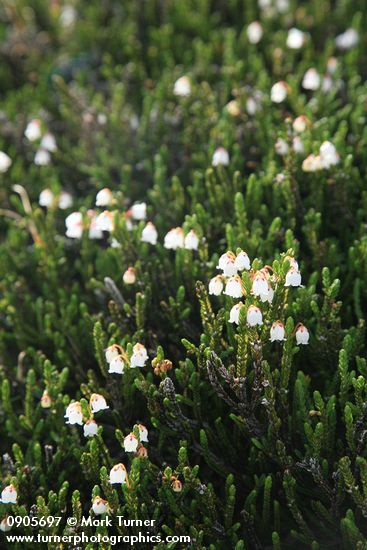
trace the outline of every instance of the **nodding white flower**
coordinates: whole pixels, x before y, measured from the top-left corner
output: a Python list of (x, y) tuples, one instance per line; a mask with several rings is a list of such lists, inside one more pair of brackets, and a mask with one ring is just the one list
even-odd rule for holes
[(98, 192), (96, 196), (95, 205), (99, 207), (104, 207), (108, 206), (112, 203), (113, 199), (113, 195), (111, 190), (108, 188), (103, 188)]
[(4, 504), (15, 504), (17, 501), (17, 491), (14, 485), (10, 484), (4, 488), (1, 494), (1, 502)]
[(304, 144), (300, 137), (299, 136), (295, 136), (292, 141), (292, 145), (293, 149), (295, 152), (300, 154), (304, 153)]
[(297, 345), (307, 345), (309, 342), (309, 332), (308, 330), (303, 324), (299, 323), (296, 328), (295, 337), (296, 335), (296, 341)]
[(137, 437), (132, 433), (129, 434), (129, 435), (124, 438), (124, 448), (126, 452), (136, 452), (139, 442)]
[(232, 323), (239, 324), (239, 317), (240, 311), (244, 304), (241, 302), (240, 302), (236, 304), (231, 308), (229, 322)]
[(49, 151), (45, 149), (41, 148), (39, 148), (36, 153), (34, 159), (34, 163), (39, 166), (46, 166), (50, 164), (51, 158)]
[(101, 229), (99, 227), (97, 221), (97, 217), (93, 211), (88, 211), (88, 214), (90, 218), (90, 221), (88, 235), (90, 239), (98, 239), (103, 238), (103, 233)]
[(291, 267), (287, 273), (286, 276), (285, 285), (283, 285), (287, 287), (291, 286), (296, 287), (301, 285), (301, 275), (300, 271), (292, 267)]
[(83, 220), (81, 212), (73, 212), (67, 216), (65, 220), (66, 230), (66, 236), (70, 238), (74, 238), (79, 239), (82, 237), (83, 229)]
[(189, 96), (191, 93), (191, 82), (188, 76), (183, 76), (179, 78), (178, 78), (175, 83), (174, 85), (173, 92), (176, 96), (185, 97)]
[(251, 267), (250, 260), (246, 252), (242, 251), (240, 251), (237, 255), (235, 259), (235, 266), (237, 270), (241, 271), (246, 270), (250, 270)]
[(320, 154), (323, 166), (326, 168), (328, 168), (339, 163), (340, 159), (339, 155), (336, 150), (335, 146), (329, 141), (324, 141), (320, 147)]
[(148, 442), (148, 431), (146, 427), (142, 424), (138, 424), (140, 442)]
[(39, 196), (39, 205), (45, 207), (50, 207), (52, 204), (54, 200), (54, 195), (53, 193), (49, 188), (42, 190)]
[(286, 44), (288, 48), (293, 49), (299, 49), (304, 45), (306, 38), (306, 34), (300, 30), (296, 28), (291, 28), (288, 32)]
[(247, 323), (251, 326), (262, 325), (263, 323), (261, 310), (257, 307), (252, 305), (248, 308), (247, 315)]
[(66, 409), (66, 414), (63, 416), (67, 419), (66, 423), (71, 425), (75, 424), (82, 425), (83, 423), (83, 419), (82, 410), (80, 402), (76, 402), (70, 403)]
[(239, 298), (243, 296), (243, 289), (242, 282), (241, 278), (237, 275), (230, 277), (227, 282), (226, 285), (224, 293), (229, 296), (235, 298)]
[(115, 357), (109, 362), (109, 368), (108, 372), (110, 373), (123, 374), (125, 366), (125, 361), (123, 356), (119, 355)]
[(346, 50), (351, 48), (355, 46), (359, 41), (359, 36), (358, 32), (354, 29), (353, 28), (349, 28), (343, 33), (339, 35), (335, 38), (335, 41), (336, 47), (342, 50)]
[(285, 339), (285, 331), (284, 324), (279, 320), (274, 322), (273, 322), (272, 326), (270, 330), (270, 340), (271, 342), (278, 341), (284, 341)]
[(41, 121), (38, 119), (33, 119), (28, 123), (24, 133), (25, 137), (30, 141), (36, 141), (40, 139), (42, 135), (41, 125)]
[(199, 245), (199, 238), (195, 231), (194, 230), (190, 230), (188, 234), (185, 236), (184, 245), (186, 249), (191, 250), (197, 250)]
[(0, 523), (0, 529), (3, 533), (4, 532), (10, 531), (12, 526), (9, 524), (9, 520), (7, 515), (6, 517), (3, 518)]
[(299, 265), (297, 261), (292, 257), (290, 256), (286, 256), (285, 259), (289, 261), (291, 267), (298, 271), (299, 269)]
[(262, 293), (259, 295), (261, 302), (265, 303), (266, 302), (270, 303), (273, 301), (274, 295), (274, 291), (270, 284), (268, 284), (268, 289), (266, 293)]
[(246, 100), (246, 112), (251, 116), (255, 115), (259, 107), (259, 105), (255, 98), (251, 97), (248, 97)]
[(133, 349), (133, 353), (130, 359), (130, 364), (131, 368), (133, 368), (140, 367), (140, 368), (144, 367), (147, 360), (148, 360), (148, 356), (147, 351), (144, 345), (138, 343), (134, 345)]
[(288, 94), (288, 86), (286, 82), (284, 81), (280, 81), (275, 83), (272, 87), (270, 91), (270, 95), (271, 101), (275, 103), (279, 103), (283, 102), (286, 98)]
[(302, 83), (303, 88), (308, 90), (315, 91), (319, 88), (321, 83), (321, 79), (319, 74), (315, 68), (311, 68), (306, 71), (306, 72), (303, 78)]
[(115, 358), (119, 356), (121, 352), (121, 347), (116, 344), (113, 344), (105, 349), (105, 357), (107, 362), (109, 363)]
[(46, 409), (51, 407), (52, 401), (48, 392), (46, 388), (43, 393), (40, 401), (41, 407)]
[(104, 113), (98, 113), (97, 118), (97, 120), (98, 124), (102, 125), (102, 126), (106, 124), (108, 119), (107, 120), (107, 115)]
[(12, 163), (12, 162), (11, 158), (5, 153), (6, 152), (0, 151), (0, 173), (5, 173), (10, 167)]
[(113, 467), (110, 471), (110, 484), (122, 484), (126, 483), (126, 479), (127, 473), (124, 464), (120, 463), (113, 466)]
[(223, 283), (223, 276), (219, 275), (214, 277), (209, 281), (209, 294), (212, 295), (219, 296), (223, 291), (224, 286)]
[(252, 292), (254, 296), (267, 295), (269, 291), (269, 285), (267, 280), (266, 277), (263, 272), (259, 271), (257, 271), (253, 280), (252, 285)]
[(309, 124), (309, 122), (308, 118), (304, 115), (299, 115), (301, 116), (296, 117), (293, 122), (293, 130), (297, 133), (303, 133), (306, 129)]
[(70, 27), (74, 24), (77, 18), (77, 12), (75, 8), (71, 4), (67, 4), (62, 7), (61, 12), (59, 17), (61, 25), (65, 28)]
[(234, 100), (229, 101), (226, 107), (227, 112), (232, 116), (235, 117), (239, 116), (241, 112), (240, 106), (237, 100), (234, 99)]
[(102, 231), (106, 231), (110, 232), (114, 230), (114, 216), (113, 212), (107, 210), (102, 212), (97, 216), (96, 221), (96, 227)]
[(310, 154), (310, 155), (303, 160), (302, 167), (303, 171), (308, 172), (313, 172), (321, 170), (323, 168), (323, 164), (321, 156), (319, 155)]
[(108, 510), (108, 502), (100, 497), (101, 496), (96, 496), (93, 500), (92, 509), (95, 515), (101, 515), (107, 512)]
[(83, 432), (85, 437), (93, 437), (97, 434), (98, 430), (98, 426), (94, 419), (90, 419), (88, 420), (87, 420), (83, 427)]
[(227, 150), (226, 149), (222, 147), (218, 147), (215, 151), (212, 158), (212, 166), (216, 167), (220, 165), (224, 166), (228, 166), (230, 161), (229, 158), (229, 154)]
[(42, 137), (40, 144), (40, 147), (50, 152), (55, 152), (57, 149), (56, 141), (54, 136), (52, 133), (48, 132)]
[(156, 228), (152, 222), (148, 222), (144, 228), (142, 232), (141, 239), (142, 242), (146, 242), (150, 244), (155, 245), (157, 244), (158, 234)]
[[(227, 252), (221, 255), (217, 264), (216, 268), (222, 270), (223, 272), (226, 270), (228, 262), (232, 262), (234, 264), (236, 257), (233, 252), (229, 251), (227, 251)], [(230, 276), (232, 275), (228, 275), (226, 276)], [(236, 272), (232, 273), (235, 274), (235, 273)]]
[(285, 156), (288, 153), (289, 149), (287, 142), (283, 139), (282, 138), (278, 138), (275, 144), (275, 149), (277, 154), (281, 156)]
[(92, 412), (95, 413), (100, 412), (98, 411), (109, 409), (109, 405), (108, 407), (105, 399), (102, 395), (98, 394), (92, 394), (90, 398), (90, 404)]
[(279, 174), (276, 174), (275, 178), (275, 182), (279, 184), (283, 183), (286, 179), (286, 178), (285, 174), (281, 173), (277, 173)]
[(183, 248), (184, 246), (184, 233), (182, 228), (181, 227), (177, 227), (172, 229), (165, 235), (164, 242), (164, 247), (168, 249), (176, 250), (178, 248)]
[(135, 284), (136, 280), (136, 272), (134, 267), (131, 266), (124, 272), (123, 277), (123, 282), (126, 284)]
[(73, 203), (73, 198), (71, 194), (65, 191), (61, 191), (59, 198), (58, 205), (60, 209), (67, 209), (71, 207)]
[(130, 210), (131, 210), (131, 214), (133, 219), (139, 221), (141, 221), (146, 219), (146, 212), (147, 206), (145, 202), (141, 202), (143, 203), (137, 203), (133, 205), (132, 206)]
[(259, 21), (255, 21), (251, 23), (250, 23), (247, 28), (247, 35), (248, 39), (251, 44), (258, 44), (260, 41), (263, 35), (263, 29), (261, 24)]

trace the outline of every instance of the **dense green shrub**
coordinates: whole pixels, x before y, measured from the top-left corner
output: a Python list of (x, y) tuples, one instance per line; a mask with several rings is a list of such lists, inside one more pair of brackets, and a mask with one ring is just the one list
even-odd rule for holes
[[(156, 519), (150, 534), (190, 535), (191, 544), (140, 542), (136, 547), (253, 550), (258, 548), (367, 548), (366, 350), (365, 313), (367, 303), (366, 70), (366, 11), (362, 1), (77, 0), (66, 6), (62, 1), (5, 0), (0, 5), (0, 401), (3, 488), (13, 484), (18, 495), (16, 504), (0, 503), (3, 530), (8, 515), (62, 516), (60, 526), (13, 529), (9, 533), (80, 534), (137, 534), (140, 529), (119, 527), (115, 519), (118, 514), (132, 519)], [(232, 309), (238, 300), (224, 293), (208, 294), (209, 281), (222, 272), (216, 266), (223, 253), (246, 251), (252, 265), (240, 271), (242, 309)], [(65, 526), (65, 517), (96, 516), (92, 509), (98, 496), (107, 501), (113, 526)], [(112, 345), (121, 354), (123, 374), (110, 373), (104, 350)], [(110, 469), (121, 462), (127, 468), (126, 484), (109, 484)], [(289, 47), (289, 28), (303, 29), (304, 44), (297, 49)], [(159, 236), (155, 245), (141, 240), (147, 221), (153, 222)], [(95, 419), (99, 431), (90, 438), (79, 424)], [(256, 295), (256, 284), (273, 287), (275, 297)], [(96, 193), (107, 187), (108, 206), (96, 206)], [(1, 533), (3, 548), (34, 548), (34, 543), (7, 543)], [(108, 409), (94, 413), (89, 404), (105, 399)], [(133, 432), (132, 448), (138, 452), (126, 452), (124, 438)], [(106, 543), (85, 545), (87, 549), (110, 548)], [(41, 136), (55, 135), (56, 149)], [(264, 33), (247, 25), (258, 19)], [(190, 85), (189, 93), (180, 95), (178, 86)], [(303, 277), (301, 287), (298, 280), (296, 259)], [(225, 279), (211, 281), (219, 290)], [(139, 424), (147, 426), (149, 442)]]

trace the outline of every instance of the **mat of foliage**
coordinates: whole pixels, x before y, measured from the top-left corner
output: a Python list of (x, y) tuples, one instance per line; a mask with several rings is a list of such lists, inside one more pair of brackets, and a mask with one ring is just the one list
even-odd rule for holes
[[(367, 548), (367, 359), (365, 324), (367, 297), (366, 84), (367, 53), (365, 5), (357, 0), (292, 1), (208, 0), (87, 1), (5, 0), (0, 4), (0, 231), (0, 436), (2, 487), (1, 530), (8, 530), (8, 516), (63, 516), (59, 525), (38, 528), (43, 534), (136, 534), (139, 528), (118, 527), (116, 517), (157, 520), (149, 532), (162, 536), (162, 543), (140, 542), (138, 547), (211, 549)], [(66, 527), (67, 515), (100, 517), (108, 513), (113, 527)], [(166, 535), (189, 535), (191, 543), (164, 543)], [(35, 545), (7, 543), (2, 532), (1, 548), (28, 549)], [(241, 250), (246, 269), (229, 273)], [(120, 354), (113, 373), (104, 353)], [(229, 250), (228, 263), (223, 274), (217, 267), (220, 257)], [(27, 525), (9, 533), (35, 533)], [(275, 296), (255, 291), (265, 284)], [(112, 483), (119, 474), (123, 483)]]

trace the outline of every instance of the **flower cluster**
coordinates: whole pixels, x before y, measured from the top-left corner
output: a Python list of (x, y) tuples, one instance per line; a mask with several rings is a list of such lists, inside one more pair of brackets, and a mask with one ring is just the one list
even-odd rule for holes
[(181, 227), (177, 227), (172, 229), (165, 235), (164, 242), (164, 248), (175, 250), (179, 248), (184, 248), (188, 250), (197, 250), (199, 245), (199, 238), (197, 234), (194, 230), (190, 230), (185, 236), (184, 231)]
[(108, 347), (105, 351), (105, 356), (106, 360), (109, 365), (109, 373), (122, 374), (124, 373), (125, 368), (134, 368), (138, 367), (143, 368), (148, 360), (148, 354), (145, 346), (139, 343), (137, 343), (133, 346), (130, 358), (124, 349), (116, 343)]
[[(104, 410), (109, 409), (105, 399), (102, 395), (95, 393), (91, 395), (89, 402), (89, 418), (85, 422), (83, 428), (84, 437), (92, 437), (96, 435), (98, 430), (98, 426), (93, 417), (94, 414)], [(82, 406), (78, 400), (68, 405), (64, 417), (67, 419), (65, 423), (73, 425), (76, 424), (82, 426), (84, 420)]]
[(318, 155), (311, 154), (303, 161), (302, 166), (303, 171), (308, 172), (313, 172), (329, 168), (336, 165), (340, 162), (340, 158), (338, 153), (334, 145), (329, 141), (324, 141), (320, 146)]
[(45, 166), (51, 163), (51, 153), (53, 153), (58, 149), (54, 135), (50, 132), (44, 129), (44, 125), (40, 119), (32, 119), (27, 125), (24, 134), (27, 139), (31, 142), (35, 142), (39, 145), (34, 158), (34, 163), (39, 166)]
[[(239, 250), (236, 256), (232, 251), (228, 251), (220, 257), (217, 267), (223, 273), (212, 278), (209, 283), (209, 294), (217, 296), (223, 294), (236, 299), (247, 297), (249, 294), (258, 300), (259, 305), (263, 303), (272, 303), (279, 284), (279, 279), (269, 265), (257, 270), (251, 268), (250, 260), (246, 252)], [(229, 323), (240, 324), (240, 311), (245, 307), (247, 325), (253, 327), (263, 325), (263, 314), (259, 306), (254, 304), (245, 305), (241, 300), (232, 306), (229, 315)], [(293, 257), (287, 256), (286, 259), (289, 263), (289, 268), (285, 275), (284, 287), (301, 287), (302, 278), (297, 261)], [(270, 331), (270, 341), (281, 341), (285, 339), (285, 329), (282, 321), (278, 320), (272, 324)], [(308, 329), (303, 324), (298, 324), (295, 331), (296, 340), (297, 344), (307, 344), (309, 339)], [(248, 277), (251, 284), (250, 292), (246, 291), (243, 279), (237, 272), (245, 270), (248, 272)]]

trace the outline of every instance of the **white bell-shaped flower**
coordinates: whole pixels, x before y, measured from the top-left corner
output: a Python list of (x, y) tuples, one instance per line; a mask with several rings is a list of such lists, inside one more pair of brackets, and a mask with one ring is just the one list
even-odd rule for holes
[(224, 293), (229, 296), (233, 298), (239, 298), (243, 296), (243, 289), (242, 282), (241, 278), (237, 275), (230, 277), (227, 282), (226, 285)]
[(94, 419), (90, 419), (88, 420), (87, 420), (83, 427), (83, 432), (85, 437), (93, 437), (97, 434), (98, 430), (98, 426)]
[(306, 72), (303, 78), (302, 83), (303, 88), (307, 90), (316, 91), (320, 86), (321, 82), (321, 78), (319, 74), (315, 68), (311, 68), (306, 71)]
[(5, 532), (7, 532), (11, 530), (12, 526), (9, 521), (9, 520), (8, 516), (6, 516), (1, 520), (0, 525), (0, 531)]
[(265, 275), (261, 271), (257, 271), (255, 275), (252, 284), (252, 292), (254, 296), (259, 296), (262, 294), (267, 295), (269, 291), (269, 285)]
[(177, 227), (172, 229), (166, 234), (166, 235), (164, 239), (164, 246), (165, 248), (175, 250), (179, 248), (183, 248), (184, 246), (184, 233), (182, 228), (181, 227)]
[(70, 404), (68, 406), (66, 410), (66, 414), (64, 416), (67, 420), (66, 419), (66, 424), (74, 425), (75, 424), (82, 425), (83, 423), (83, 419), (82, 410), (80, 402), (77, 401)]
[(5, 153), (6, 152), (0, 151), (0, 173), (5, 173), (10, 167), (12, 163), (12, 162), (11, 158)]
[(113, 467), (110, 471), (110, 480), (109, 478), (110, 484), (122, 484), (126, 483), (126, 478), (127, 474), (125, 466), (121, 463), (114, 465)]
[(173, 90), (174, 95), (182, 97), (186, 97), (190, 95), (191, 93), (191, 83), (189, 77), (185, 76), (183, 76), (176, 80)]
[(42, 135), (41, 122), (39, 119), (33, 119), (28, 123), (24, 133), (25, 137), (31, 142), (36, 141), (40, 139)]
[(287, 273), (286, 276), (285, 285), (283, 285), (287, 287), (291, 286), (296, 287), (301, 286), (301, 275), (300, 271), (295, 269), (296, 268), (290, 268)]
[(66, 230), (66, 236), (70, 238), (74, 238), (79, 239), (82, 237), (83, 229), (83, 220), (81, 212), (73, 212), (67, 216), (65, 220)]
[(148, 222), (144, 228), (142, 232), (141, 239), (142, 242), (146, 242), (150, 244), (155, 245), (157, 244), (158, 234), (156, 228), (152, 222)]
[(221, 147), (218, 147), (215, 151), (213, 155), (212, 162), (212, 167), (216, 167), (220, 165), (224, 166), (228, 166), (230, 161), (228, 152), (225, 148)]
[(270, 331), (270, 341), (272, 342), (277, 341), (281, 341), (285, 340), (285, 331), (284, 324), (280, 321), (278, 320), (273, 323), (271, 328)]
[(17, 500), (17, 491), (14, 485), (10, 484), (3, 489), (1, 495), (1, 502), (4, 504), (16, 504)]
[(320, 154), (322, 162), (324, 168), (328, 168), (331, 166), (336, 165), (340, 162), (340, 158), (338, 153), (334, 145), (329, 141), (324, 141), (320, 147)]
[(286, 98), (288, 94), (288, 87), (285, 81), (280, 81), (275, 83), (272, 87), (270, 91), (270, 95), (271, 101), (275, 103), (279, 103), (283, 102)]
[(132, 217), (134, 220), (141, 221), (146, 219), (146, 214), (147, 206), (145, 202), (141, 202), (143, 203), (137, 203), (133, 205), (132, 206), (130, 210), (131, 210)]
[(114, 216), (113, 212), (107, 210), (102, 212), (97, 216), (96, 220), (97, 228), (101, 230), (102, 231), (106, 231), (110, 232), (114, 230)]
[(39, 205), (45, 207), (50, 207), (52, 204), (54, 200), (54, 196), (53, 192), (49, 189), (43, 189), (40, 194), (39, 197)]
[(219, 296), (223, 291), (224, 286), (223, 283), (223, 276), (219, 275), (214, 277), (209, 281), (209, 294), (212, 295)]
[(241, 302), (240, 302), (236, 304), (231, 308), (229, 322), (232, 323), (239, 324), (239, 319), (240, 311), (244, 304)]
[(130, 359), (130, 364), (131, 368), (133, 368), (140, 367), (140, 368), (144, 367), (148, 359), (148, 355), (145, 346), (139, 343), (138, 343), (134, 345), (133, 349), (133, 353)]
[(263, 293), (260, 293), (259, 297), (260, 297), (261, 302), (265, 303), (266, 302), (270, 303), (273, 301), (274, 295), (274, 291), (270, 284), (268, 284), (268, 287), (267, 292)]
[(95, 205), (98, 207), (104, 207), (108, 206), (112, 203), (113, 199), (113, 195), (111, 190), (108, 188), (104, 188), (99, 191), (98, 192), (96, 196)]
[(358, 32), (354, 29), (353, 28), (349, 28), (344, 32), (336, 37), (335, 39), (335, 43), (337, 48), (342, 50), (346, 50), (350, 49), (358, 44), (359, 40), (359, 36)]
[(293, 49), (299, 49), (304, 45), (306, 38), (306, 34), (300, 30), (296, 28), (291, 28), (288, 32), (286, 44), (288, 48)]
[(199, 245), (199, 238), (197, 234), (194, 230), (190, 230), (188, 234), (185, 237), (184, 243), (184, 247), (189, 250), (197, 250)]
[(34, 159), (34, 163), (39, 166), (46, 166), (50, 164), (51, 158), (49, 151), (43, 148), (39, 148), (36, 153)]
[(138, 424), (140, 442), (148, 442), (148, 429), (142, 424)]
[(284, 156), (288, 154), (289, 148), (288, 143), (282, 138), (278, 138), (275, 144), (275, 149), (277, 154), (281, 156)]
[(119, 356), (121, 352), (121, 347), (116, 344), (114, 344), (105, 349), (105, 357), (107, 362), (109, 363), (115, 358)]
[(297, 133), (302, 133), (306, 130), (308, 125), (309, 125), (309, 121), (307, 117), (304, 115), (300, 115), (294, 119), (292, 126), (293, 126), (293, 130)]
[(124, 448), (126, 452), (136, 452), (139, 442), (137, 437), (132, 433), (129, 434), (129, 435), (124, 438)]
[(59, 208), (64, 210), (70, 208), (73, 204), (73, 198), (71, 194), (66, 191), (61, 191), (59, 198), (58, 203)]
[(300, 154), (304, 153), (304, 144), (300, 137), (299, 136), (295, 136), (292, 141), (292, 147), (294, 151), (298, 154)]
[(261, 310), (257, 307), (252, 305), (248, 308), (247, 315), (247, 322), (249, 326), (251, 326), (262, 325), (263, 323)]
[(323, 162), (321, 157), (322, 156), (318, 155), (311, 154), (303, 160), (302, 166), (302, 170), (305, 172), (315, 172), (320, 170), (323, 169)]
[(235, 268), (240, 271), (246, 270), (250, 270), (251, 266), (250, 260), (246, 252), (242, 251), (240, 251), (237, 255), (234, 262)]
[(118, 355), (111, 360), (109, 364), (109, 368), (108, 372), (111, 373), (119, 374), (123, 374), (125, 366), (125, 362), (124, 358), (120, 355)]
[(108, 407), (105, 399), (102, 395), (93, 393), (90, 398), (90, 406), (93, 413), (96, 413), (102, 410), (104, 410), (109, 409), (109, 405)]
[(257, 44), (261, 41), (263, 34), (263, 29), (261, 24), (259, 21), (255, 21), (251, 23), (250, 23), (247, 28), (247, 35), (248, 39), (251, 44)]
[(107, 513), (108, 509), (108, 502), (100, 497), (101, 496), (96, 496), (93, 500), (92, 509), (95, 515), (101, 515)]
[(307, 345), (309, 342), (309, 332), (308, 330), (303, 324), (299, 323), (296, 329), (295, 335), (296, 337), (296, 341), (297, 345)]

